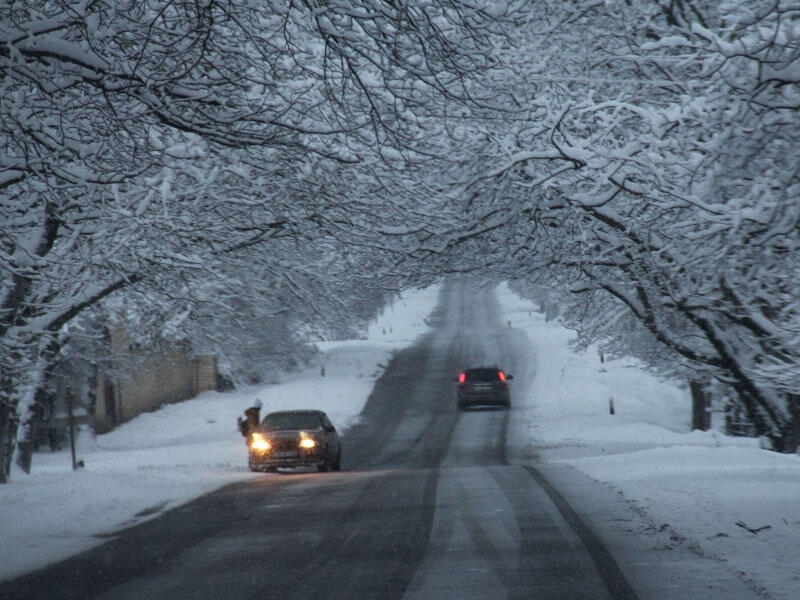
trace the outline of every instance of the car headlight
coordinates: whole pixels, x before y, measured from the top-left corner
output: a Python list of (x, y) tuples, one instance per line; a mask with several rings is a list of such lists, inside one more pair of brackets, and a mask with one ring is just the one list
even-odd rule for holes
[(302, 438), (299, 443), (299, 446), (304, 449), (311, 449), (315, 447), (316, 446), (316, 442), (314, 439), (306, 437), (307, 438)]
[(271, 449), (271, 446), (268, 440), (258, 433), (254, 433), (251, 437), (250, 442), (250, 446), (251, 450), (262, 451), (266, 451)]

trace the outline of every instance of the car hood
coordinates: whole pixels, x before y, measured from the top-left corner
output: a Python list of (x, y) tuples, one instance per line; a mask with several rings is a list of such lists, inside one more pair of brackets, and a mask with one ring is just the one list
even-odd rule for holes
[(295, 439), (301, 437), (314, 437), (319, 436), (322, 432), (322, 430), (272, 430), (256, 429), (255, 431), (266, 437), (273, 439)]

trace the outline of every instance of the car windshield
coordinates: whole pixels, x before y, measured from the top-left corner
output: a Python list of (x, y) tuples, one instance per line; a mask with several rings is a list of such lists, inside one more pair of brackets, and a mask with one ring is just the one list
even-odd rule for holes
[(275, 413), (267, 415), (263, 420), (261, 424), (261, 428), (271, 431), (282, 430), (312, 430), (321, 428), (321, 420), (319, 415), (314, 413), (305, 413), (298, 412), (294, 413)]

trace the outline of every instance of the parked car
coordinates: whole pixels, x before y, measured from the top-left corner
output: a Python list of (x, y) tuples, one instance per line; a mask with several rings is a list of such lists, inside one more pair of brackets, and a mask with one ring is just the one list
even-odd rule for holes
[(510, 393), (508, 383), (514, 377), (504, 372), (500, 367), (476, 367), (462, 370), (456, 380), (458, 384), (457, 391), (457, 409), (462, 410), (469, 406), (490, 406), (497, 405), (510, 409)]
[(321, 472), (330, 470), (339, 471), (341, 463), (341, 448), (340, 439), (335, 427), (323, 411), (315, 410), (295, 410), (268, 413), (259, 424), (248, 433), (247, 442), (249, 453), (248, 466), (253, 471), (272, 471), (282, 468), (314, 467)]

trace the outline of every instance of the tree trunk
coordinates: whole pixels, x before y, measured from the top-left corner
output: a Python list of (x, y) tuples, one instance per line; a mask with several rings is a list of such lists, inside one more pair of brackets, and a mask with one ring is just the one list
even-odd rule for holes
[(692, 429), (695, 430), (707, 431), (710, 427), (710, 413), (708, 409), (708, 403), (709, 397), (702, 383), (696, 380), (693, 380), (689, 382), (692, 399)]
[(8, 396), (0, 390), (0, 484), (8, 482), (16, 443), (17, 428), (18, 422), (16, 414), (16, 407)]
[(800, 448), (800, 394), (788, 394), (787, 402), (791, 418), (787, 428), (783, 450), (786, 453), (797, 453)]
[[(7, 483), (9, 480), (15, 451), (17, 447), (17, 439), (19, 423), (18, 409), (20, 398), (18, 391), (20, 387), (17, 373), (10, 372), (8, 369), (4, 370), (0, 369), (0, 483)], [(19, 355), (14, 351), (9, 358), (13, 361), (19, 361)]]
[(48, 373), (46, 373), (45, 378), (38, 388), (35, 394), (35, 400), (23, 425), (23, 439), (18, 440), (17, 455), (17, 464), (22, 468), (25, 473), (30, 473), (32, 466), (32, 458), (39, 425), (41, 421), (43, 413), (44, 403), (49, 401), (48, 394), (44, 387), (49, 381)]

